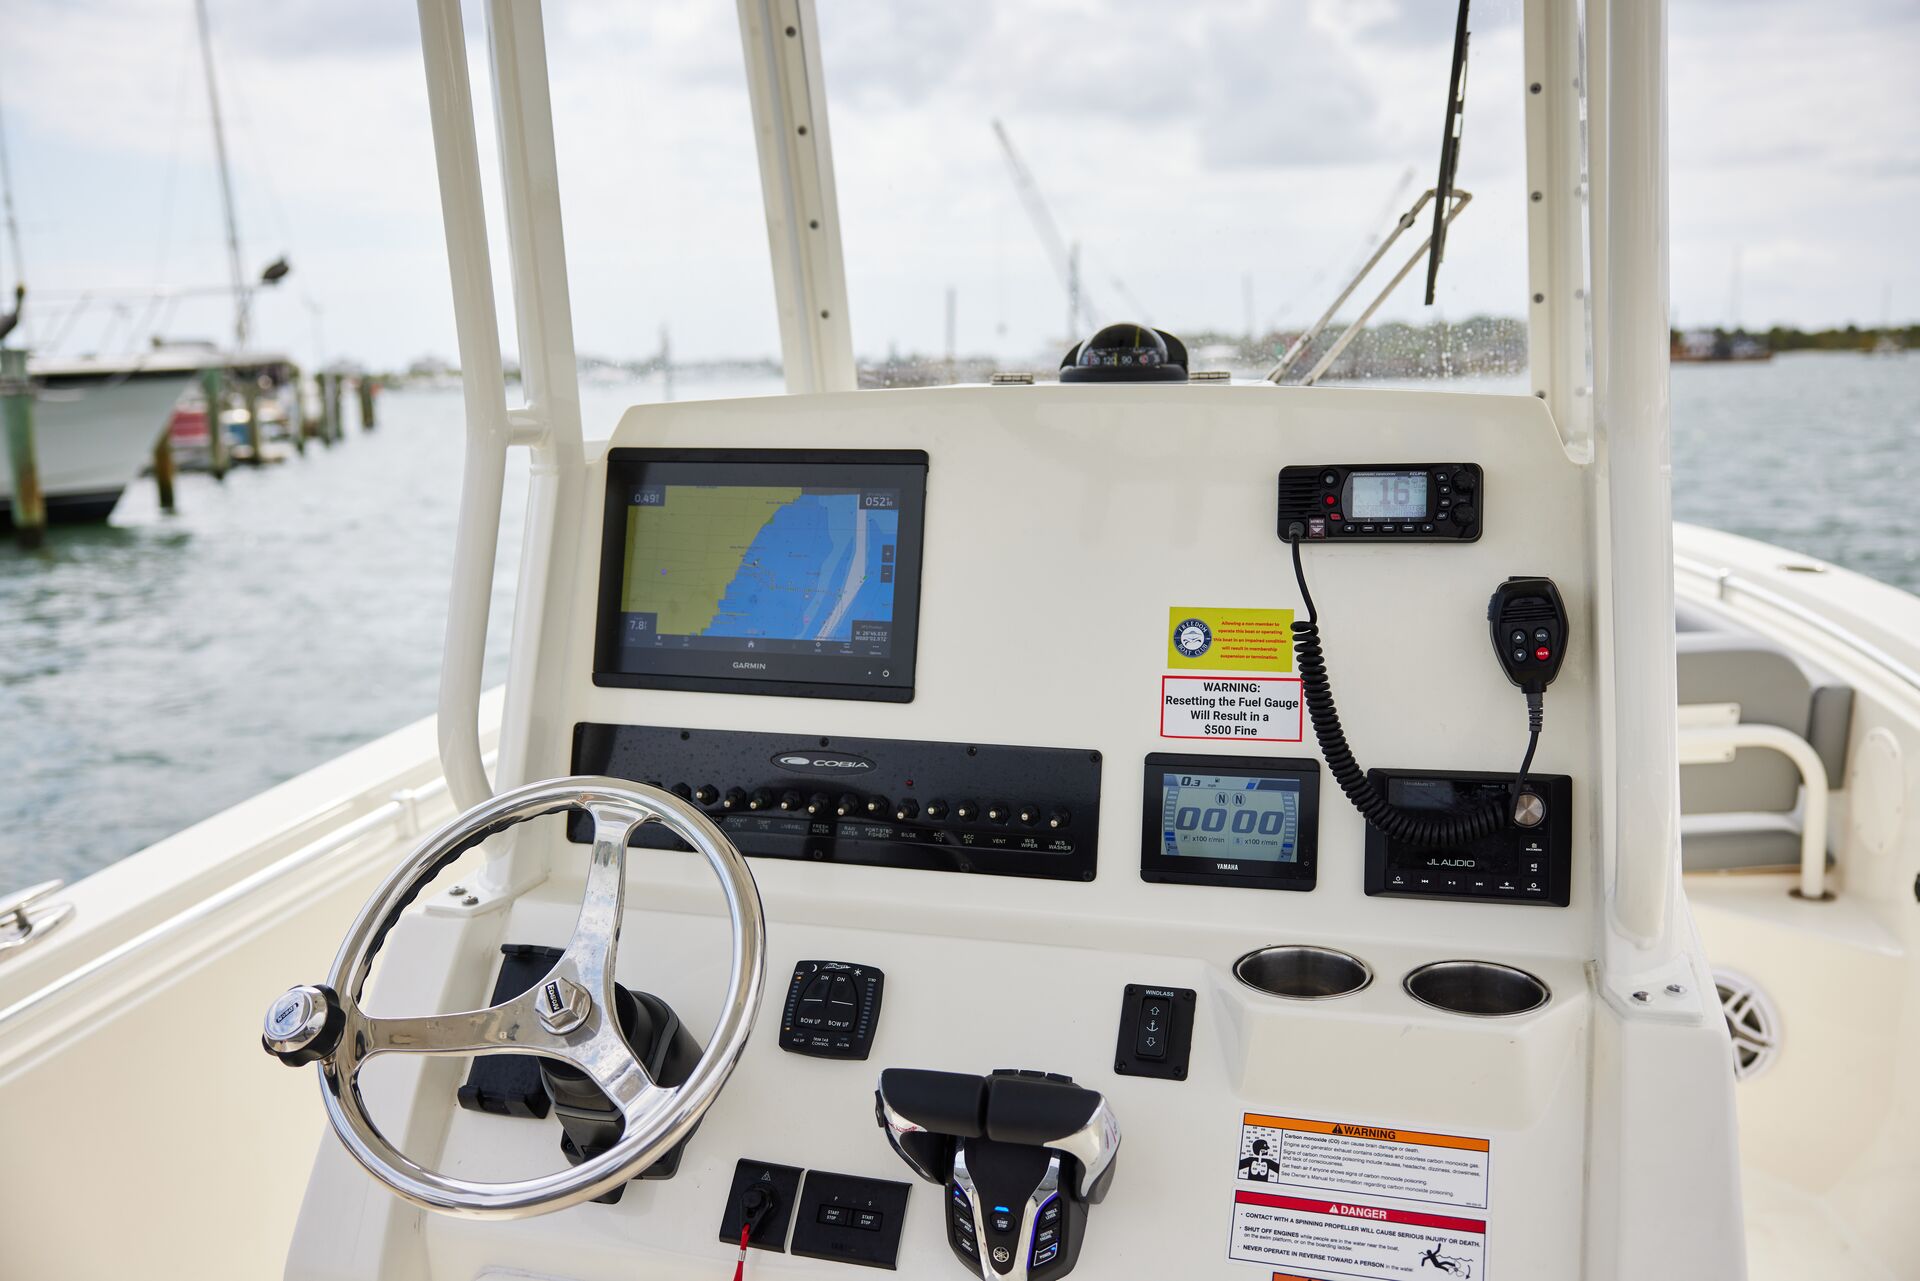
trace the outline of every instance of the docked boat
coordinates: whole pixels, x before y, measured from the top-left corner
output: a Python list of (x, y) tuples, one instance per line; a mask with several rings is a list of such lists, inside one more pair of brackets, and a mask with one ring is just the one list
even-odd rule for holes
[[(0, 1232), (9, 1276), (348, 1279), (844, 1278), (863, 1265), (915, 1276), (1535, 1281), (1915, 1276), (1907, 1226), (1920, 1184), (1916, 1017), (1920, 600), (1806, 556), (1670, 521), (1664, 3), (1525, 5), (1528, 135), (1531, 395), (1195, 382), (1177, 336), (1115, 325), (1073, 345), (1055, 382), (856, 391), (817, 26), (811, 2), (740, 6), (790, 395), (631, 407), (614, 422), (582, 422), (540, 7), (500, 2), (486, 11), (525, 403), (506, 403), (461, 5), (419, 0), (469, 432), (438, 712), (67, 887), (37, 887), (0, 906)], [(480, 682), (506, 460), (533, 454), (507, 681)], [(1462, 5), (1447, 136), (1464, 86)]]
[[(28, 369), (35, 393), (34, 417), (36, 461), (48, 519), (54, 522), (98, 522), (107, 519), (126, 488), (151, 462), (154, 449), (167, 429), (174, 404), (197, 376), (202, 357), (157, 351), (124, 358), (30, 361)], [(0, 456), (0, 521), (11, 522), (13, 478), (9, 460)]]

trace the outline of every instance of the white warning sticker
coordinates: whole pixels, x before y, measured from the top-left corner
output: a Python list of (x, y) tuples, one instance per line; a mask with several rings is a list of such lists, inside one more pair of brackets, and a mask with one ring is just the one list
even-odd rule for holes
[(1229, 1257), (1276, 1268), (1275, 1276), (1348, 1277), (1385, 1281), (1401, 1278), (1484, 1278), (1487, 1226), (1482, 1214), (1488, 1205), (1490, 1142), (1485, 1139), (1377, 1125), (1246, 1113), (1242, 1114)]
[(1161, 735), (1166, 738), (1282, 742), (1301, 742), (1305, 726), (1300, 679), (1292, 677), (1166, 675), (1162, 677), (1161, 704)]
[(1483, 1220), (1397, 1210), (1381, 1206), (1271, 1194), (1244, 1189), (1236, 1190), (1230, 1258), (1291, 1271), (1304, 1268), (1313, 1276), (1355, 1277), (1376, 1280), (1447, 1277), (1467, 1280), (1484, 1277), (1486, 1226)]
[(1491, 1145), (1487, 1140), (1374, 1125), (1243, 1114), (1238, 1179), (1303, 1187), (1346, 1196), (1377, 1196), (1482, 1209), (1486, 1208)]

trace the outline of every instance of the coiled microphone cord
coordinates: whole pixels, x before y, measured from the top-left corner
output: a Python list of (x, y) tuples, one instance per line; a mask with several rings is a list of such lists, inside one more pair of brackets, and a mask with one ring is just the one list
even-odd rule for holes
[(1527, 748), (1509, 796), (1462, 815), (1438, 815), (1408, 811), (1394, 805), (1374, 787), (1348, 745), (1337, 713), (1318, 630), (1317, 613), (1304, 574), (1299, 536), (1289, 538), (1295, 575), (1306, 613), (1306, 621), (1295, 620), (1291, 625), (1296, 666), (1307, 710), (1329, 770), (1343, 792), (1368, 823), (1391, 839), (1426, 848), (1455, 846), (1482, 839), (1509, 825), (1512, 807), (1527, 778), (1543, 723), (1543, 693), (1531, 689), (1526, 692), (1530, 733)]

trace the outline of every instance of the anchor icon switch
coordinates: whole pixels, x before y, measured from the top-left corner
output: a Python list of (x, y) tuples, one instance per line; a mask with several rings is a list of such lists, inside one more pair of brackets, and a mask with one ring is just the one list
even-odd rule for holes
[(1150, 994), (1142, 999), (1135, 1049), (1138, 1058), (1160, 1061), (1165, 1059), (1171, 1011), (1171, 998)]
[(1121, 1012), (1115, 1069), (1116, 1073), (1182, 1081), (1187, 1077), (1197, 996), (1194, 990), (1161, 986), (1132, 984), (1127, 985)]

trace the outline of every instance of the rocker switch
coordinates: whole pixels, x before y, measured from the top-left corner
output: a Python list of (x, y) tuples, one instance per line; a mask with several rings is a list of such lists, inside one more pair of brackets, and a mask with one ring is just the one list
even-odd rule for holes
[(1160, 1061), (1166, 1058), (1171, 1019), (1171, 1005), (1166, 997), (1148, 996), (1142, 999), (1137, 1029), (1135, 1051), (1137, 1058)]

